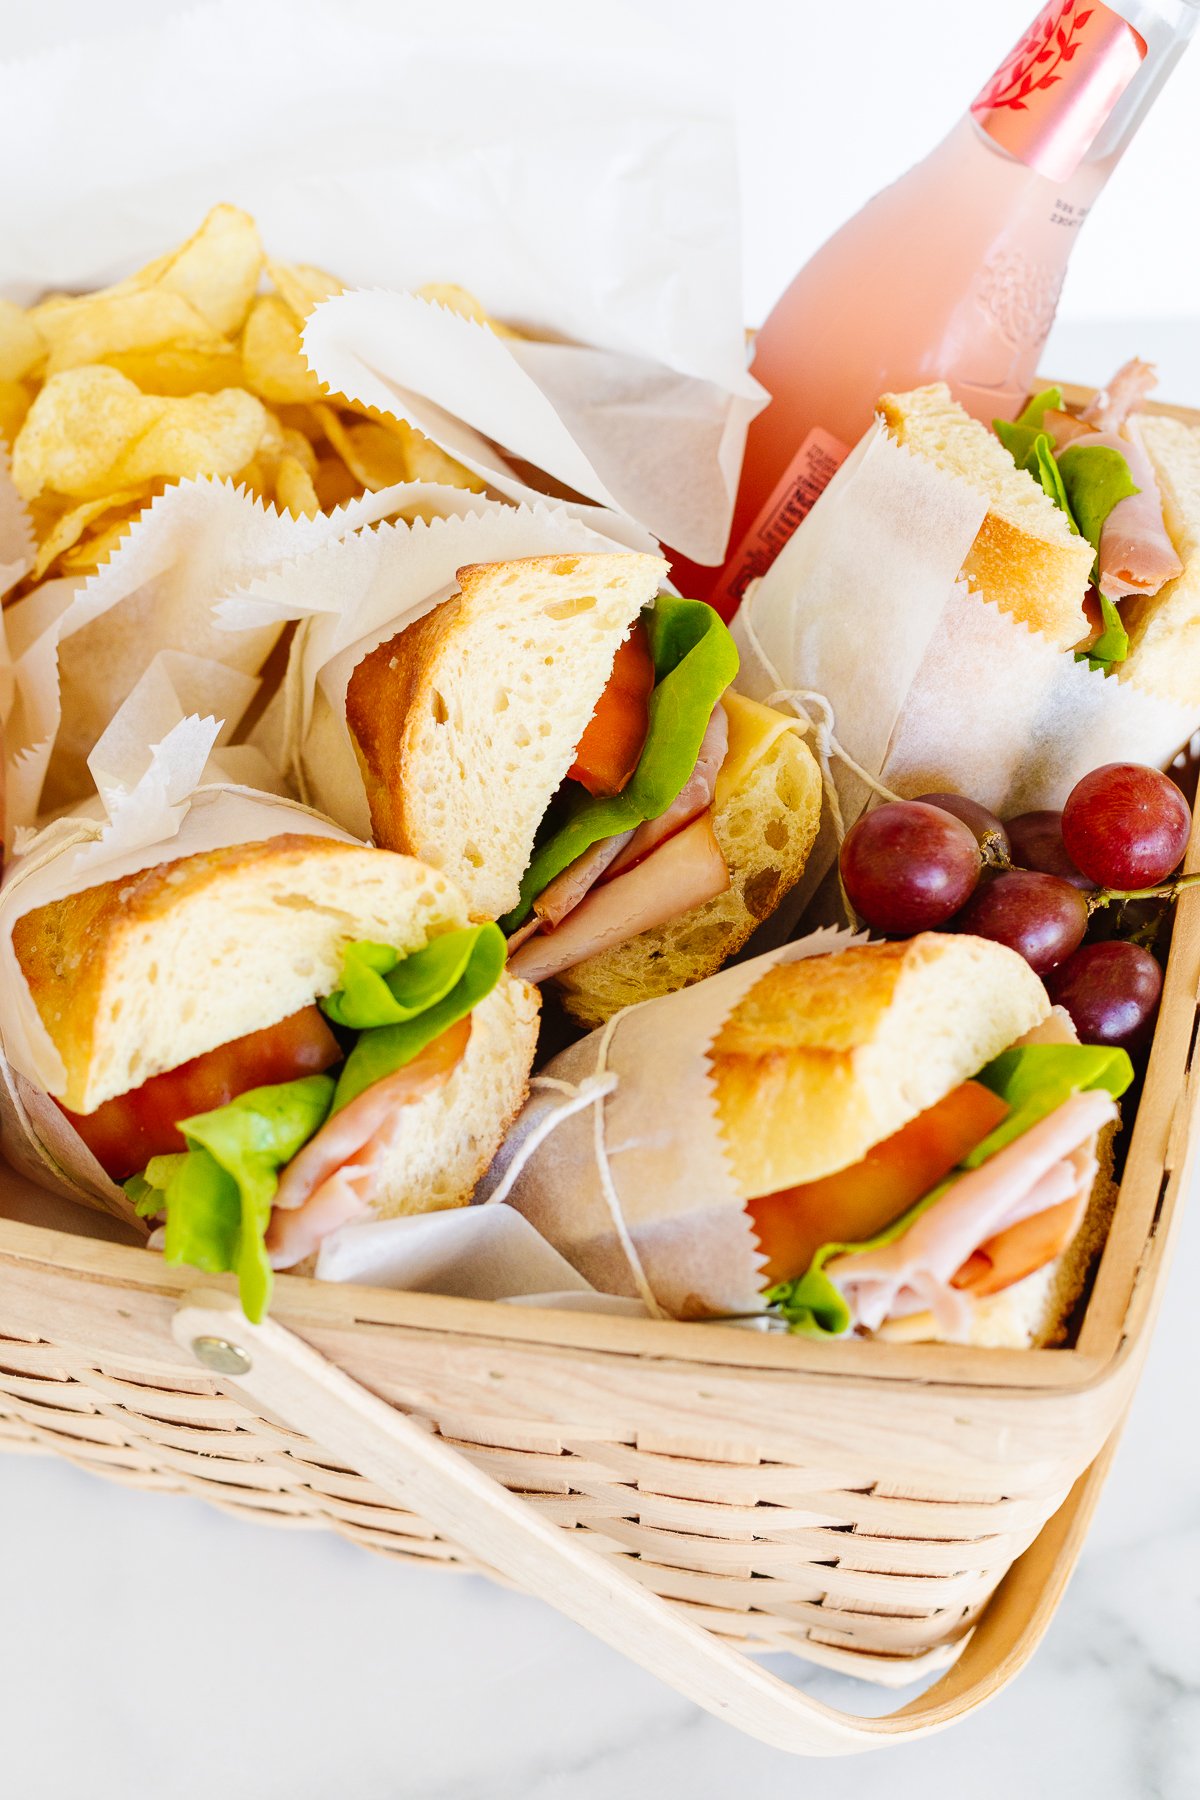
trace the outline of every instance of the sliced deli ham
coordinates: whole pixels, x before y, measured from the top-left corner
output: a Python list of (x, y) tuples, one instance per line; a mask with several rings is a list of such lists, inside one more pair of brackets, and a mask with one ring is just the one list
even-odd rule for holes
[(404, 1107), (443, 1086), (459, 1063), (469, 1042), (471, 1023), (469, 1016), (442, 1033), (408, 1064), (369, 1087), (329, 1119), (284, 1170), (275, 1198), (265, 1245), (273, 1268), (288, 1268), (312, 1254), (326, 1235), (367, 1211), (378, 1169), (405, 1124)]
[(591, 957), (669, 921), (726, 891), (730, 883), (729, 871), (712, 827), (710, 810), (670, 838), (630, 871), (592, 890), (555, 930), (534, 935), (509, 957), (509, 971), (535, 984)]
[(593, 845), (555, 878), (533, 902), (533, 921), (519, 928), (509, 941), (514, 949), (540, 927), (553, 930), (577, 906), (623, 850), (639, 832), (635, 829), (601, 841)]
[(654, 849), (711, 807), (720, 770), (729, 748), (728, 717), (720, 703), (713, 710), (692, 774), (673, 803), (660, 816), (632, 830), (594, 844), (545, 888), (533, 903), (534, 920), (519, 928), (509, 941), (514, 951), (541, 927), (548, 931), (556, 929), (602, 879), (613, 879), (646, 858)]
[(966, 1337), (973, 1312), (970, 1295), (955, 1286), (955, 1278), (980, 1248), (1023, 1221), (1063, 1205), (1076, 1204), (1081, 1218), (1096, 1175), (1096, 1134), (1117, 1115), (1116, 1103), (1106, 1091), (1080, 1092), (978, 1168), (963, 1175), (895, 1241), (875, 1250), (847, 1253), (828, 1262), (825, 1272), (847, 1298), (855, 1325), (874, 1331), (886, 1320), (929, 1309), (946, 1337)]
[(1137, 433), (1136, 421), (1129, 421), (1123, 433), (1097, 430), (1075, 438), (1067, 448), (1106, 447), (1124, 455), (1139, 493), (1116, 502), (1101, 528), (1098, 558), (1100, 591), (1114, 602), (1133, 595), (1153, 596), (1168, 581), (1182, 574), (1183, 565), (1167, 531), (1154, 469)]
[(654, 849), (712, 806), (718, 777), (728, 751), (729, 739), (728, 717), (723, 706), (718, 702), (711, 716), (692, 774), (672, 805), (657, 818), (646, 822), (630, 835), (608, 872), (608, 878), (613, 879), (646, 858)]
[(1153, 364), (1134, 358), (1124, 363), (1107, 387), (1100, 389), (1080, 414), (1081, 421), (1098, 431), (1116, 432), (1133, 413), (1140, 408), (1158, 382)]

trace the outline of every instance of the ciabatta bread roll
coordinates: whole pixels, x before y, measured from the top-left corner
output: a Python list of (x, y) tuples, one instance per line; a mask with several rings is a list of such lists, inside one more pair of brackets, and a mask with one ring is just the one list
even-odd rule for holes
[[(62, 1061), (66, 1078), (54, 1097), (113, 1179), (164, 1184), (185, 1150), (195, 1154), (200, 1135), (175, 1128), (258, 1094), (294, 1095), (308, 1084), (312, 1129), (275, 1171), (291, 1212), (275, 1266), (292, 1266), (309, 1255), (325, 1231), (358, 1216), (386, 1217), (465, 1204), (525, 1096), (539, 1022), (537, 990), (503, 971), (503, 942), (469, 927), (466, 901), (448, 878), (411, 858), (320, 836), (287, 835), (182, 857), (43, 905), (16, 920), (12, 944), (38, 1013)], [(348, 951), (365, 949), (375, 1015), (360, 1018), (362, 1003), (345, 990)], [(455, 953), (442, 972), (411, 960), (438, 946)], [(387, 986), (418, 966), (425, 971), (413, 991)], [(302, 1194), (294, 1171), (303, 1161), (310, 1176)], [(264, 1132), (275, 1115), (263, 1101)], [(326, 1002), (333, 1030), (315, 1002)], [(276, 1236), (282, 1197), (270, 1224)]]
[[(547, 1071), (575, 1084), (596, 1071), (601, 1057), (619, 1079), (598, 1131), (591, 1120), (566, 1123), (515, 1177), (511, 1200), (597, 1287), (651, 1296), (677, 1316), (743, 1315), (757, 1306), (812, 1337), (862, 1336), (1029, 1347), (1062, 1337), (1106, 1232), (1114, 1196), (1109, 1145), (1131, 1066), (1124, 1052), (1082, 1046), (1025, 961), (1002, 945), (958, 934), (924, 934), (906, 942), (869, 944), (821, 954), (819, 939), (764, 959), (749, 986), (729, 986), (729, 1010), (681, 1007), (702, 991), (655, 1001), (563, 1053)], [(705, 986), (745, 977), (759, 965), (749, 963)], [(611, 1193), (620, 1204), (626, 1233), (613, 1228)]]
[[(725, 674), (715, 687), (678, 698), (658, 706), (660, 735), (676, 732), (692, 746), (672, 788), (647, 810), (589, 843), (576, 860), (554, 871), (579, 889), (542, 917), (549, 881), (526, 892), (535, 856), (560, 813), (585, 797), (577, 762), (652, 611), (681, 601), (655, 601), (668, 565), (653, 556), (613, 553), (533, 558), (460, 570), (460, 593), (362, 659), (348, 684), (346, 711), (378, 842), (446, 871), (463, 887), (475, 918), (500, 918), (513, 935), (514, 968), (534, 980), (558, 978), (567, 1008), (584, 1024), (599, 1022), (626, 1004), (673, 990), (719, 969), (799, 880), (819, 825), (821, 789), (818, 767), (788, 718), (743, 700), (726, 686), (738, 664), (730, 642)], [(620, 787), (587, 787), (590, 797), (633, 797), (641, 771), (636, 750)], [(676, 670), (657, 667), (640, 702), (652, 709)], [(729, 640), (714, 613), (696, 606), (693, 626)], [(621, 843), (657, 823), (658, 837), (621, 855)]]
[(1089, 628), (1083, 605), (1093, 556), (1092, 548), (1071, 530), (1066, 517), (1028, 473), (1020, 469), (992, 431), (953, 400), (946, 384), (939, 382), (904, 393), (882, 395), (876, 410), (897, 442), (961, 479), (988, 499), (988, 511), (961, 571), (972, 590), (1044, 636), (1059, 649), (1069, 650), (1086, 637)]

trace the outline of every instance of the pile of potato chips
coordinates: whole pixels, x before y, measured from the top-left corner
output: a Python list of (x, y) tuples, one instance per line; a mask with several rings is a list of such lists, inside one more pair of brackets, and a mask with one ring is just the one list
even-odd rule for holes
[[(313, 307), (342, 289), (337, 279), (314, 267), (276, 262), (266, 256), (253, 218), (230, 205), (220, 205), (186, 244), (109, 289), (79, 296), (53, 295), (26, 310), (0, 298), (0, 435), (11, 449), (12, 477), (30, 512), (39, 545), (32, 579), (88, 573), (104, 562), (136, 516), (172, 481), (203, 475), (228, 477), (292, 516), (314, 516), (362, 493), (416, 479), (481, 491), (483, 483), (412, 426), (324, 392), (302, 354), (301, 329)], [(508, 336), (462, 288), (437, 283), (419, 292)]]

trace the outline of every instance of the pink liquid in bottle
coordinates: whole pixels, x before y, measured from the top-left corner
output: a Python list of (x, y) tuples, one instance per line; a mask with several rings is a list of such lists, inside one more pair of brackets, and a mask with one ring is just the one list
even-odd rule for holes
[(874, 198), (815, 254), (784, 293), (757, 336), (753, 372), (773, 398), (751, 426), (724, 570), (677, 569), (676, 578), (730, 615), (750, 580), (768, 568), (845, 452), (869, 426), (878, 395), (941, 380), (976, 418), (1014, 417), (1030, 392), (1078, 230), (1196, 22), (1195, 0), (1051, 0), (963, 118), (925, 160)]

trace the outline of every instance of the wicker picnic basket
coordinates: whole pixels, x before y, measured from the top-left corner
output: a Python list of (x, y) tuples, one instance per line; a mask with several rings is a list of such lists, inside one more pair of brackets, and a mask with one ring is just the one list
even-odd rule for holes
[[(271, 1524), (327, 1529), (404, 1560), (497, 1574), (548, 1601), (715, 1713), (764, 1741), (799, 1753), (837, 1754), (925, 1736), (978, 1706), (1019, 1670), (1043, 1633), (1075, 1561), (1148, 1344), (1185, 1183), (1195, 1105), (1192, 1067), (1200, 1010), (1200, 891), (1180, 900), (1160, 1015), (1109, 1238), (1073, 1348), (1025, 1352), (853, 1342), (829, 1345), (717, 1326), (551, 1311), (280, 1278), (271, 1321), (253, 1328), (211, 1277), (169, 1267), (140, 1248), (0, 1216), (0, 1448), (52, 1452), (134, 1486), (200, 1495), (227, 1510)], [(895, 1687), (946, 1666), (949, 1670), (921, 1699), (884, 1718), (860, 1719), (811, 1701), (751, 1660), (753, 1651), (780, 1651)], [(1200, 831), (1194, 833), (1188, 867), (1200, 865)]]

